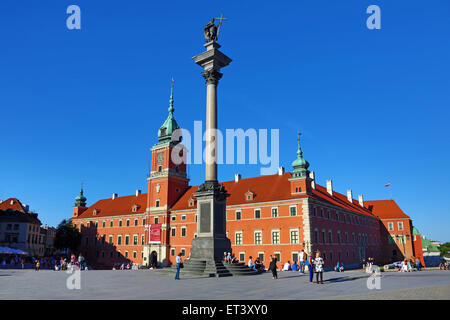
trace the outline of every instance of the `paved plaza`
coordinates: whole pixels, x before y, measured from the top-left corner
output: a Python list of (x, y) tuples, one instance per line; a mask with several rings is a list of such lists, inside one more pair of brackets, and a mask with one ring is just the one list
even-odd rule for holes
[(272, 280), (270, 273), (241, 277), (205, 278), (185, 277), (178, 281), (173, 280), (173, 276), (152, 270), (100, 271), (81, 271), (80, 289), (69, 290), (66, 285), (67, 280), (71, 275), (61, 271), (42, 270), (38, 272), (31, 270), (0, 270), (0, 299), (142, 299), (236, 300), (271, 299), (450, 299), (450, 272), (437, 270), (407, 273), (390, 272), (382, 273), (380, 290), (367, 288), (368, 274), (356, 270), (342, 273), (325, 272), (323, 285), (311, 285), (308, 281), (309, 276), (293, 272), (279, 272), (279, 280)]

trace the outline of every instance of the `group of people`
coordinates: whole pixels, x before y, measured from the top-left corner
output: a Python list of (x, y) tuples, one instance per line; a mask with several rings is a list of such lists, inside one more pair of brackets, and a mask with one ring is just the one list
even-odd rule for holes
[(250, 256), (248, 261), (247, 266), (255, 271), (259, 271), (260, 272), (265, 271), (265, 267), (262, 262), (261, 262), (259, 258), (256, 258), (254, 262), (252, 256)]
[[(323, 284), (323, 274), (325, 262), (322, 256), (320, 251), (316, 251), (315, 258), (313, 258), (312, 253), (307, 254), (303, 249), (300, 255), (300, 264), (296, 264), (296, 260), (291, 267), (289, 260), (285, 263), (282, 270), (285, 271), (297, 271), (297, 270), (301, 273), (305, 273), (306, 266), (308, 266), (309, 275), (310, 277), (309, 282), (314, 284), (314, 274), (316, 274), (316, 284)], [(272, 280), (278, 279), (277, 274), (277, 260), (275, 256), (270, 255), (270, 264), (268, 270), (272, 271)]]
[(132, 263), (114, 263), (112, 269), (113, 270), (133, 270), (137, 269), (137, 265), (135, 265)]
[(441, 270), (450, 270), (449, 262), (445, 260), (444, 260), (440, 262), (439, 269)]
[(81, 270), (88, 270), (89, 268), (84, 257), (80, 252), (77, 258), (76, 255), (72, 253), (70, 257), (70, 261), (67, 260), (67, 258), (61, 257), (58, 264), (56, 261), (51, 261), (54, 266), (54, 270), (57, 271), (64, 271), (68, 269), (77, 268)]
[(410, 259), (405, 259), (400, 263), (402, 264), (398, 267), (398, 271), (401, 272), (411, 272), (414, 264), (415, 264), (416, 270), (419, 271), (421, 270), (421, 265), (420, 260), (416, 257), (415, 259), (414, 257)]
[(234, 253), (232, 254), (229, 252), (224, 252), (224, 262), (227, 263), (234, 263), (238, 262), (237, 258), (235, 257)]

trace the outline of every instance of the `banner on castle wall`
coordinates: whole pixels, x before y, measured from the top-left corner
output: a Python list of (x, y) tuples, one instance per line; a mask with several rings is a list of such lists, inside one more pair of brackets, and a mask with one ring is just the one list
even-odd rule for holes
[(151, 224), (149, 230), (149, 244), (157, 244), (161, 243), (161, 224)]

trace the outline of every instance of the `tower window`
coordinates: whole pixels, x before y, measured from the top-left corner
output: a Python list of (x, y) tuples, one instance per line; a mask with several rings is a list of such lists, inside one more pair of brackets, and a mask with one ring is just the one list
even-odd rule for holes
[(158, 172), (162, 172), (162, 167), (160, 164), (158, 167)]
[(158, 200), (160, 199), (156, 200), (155, 206), (158, 207), (160, 206), (160, 200)]

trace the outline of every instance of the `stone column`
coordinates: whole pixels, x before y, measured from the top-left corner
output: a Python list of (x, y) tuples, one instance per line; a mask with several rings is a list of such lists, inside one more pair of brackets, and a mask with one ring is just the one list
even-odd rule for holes
[(216, 161), (217, 151), (217, 142), (215, 132), (217, 128), (217, 87), (219, 79), (222, 77), (222, 74), (214, 70), (202, 72), (203, 77), (205, 78), (207, 87), (206, 116), (206, 156), (205, 181), (217, 181), (217, 165)]
[(217, 143), (215, 135), (217, 128), (217, 89), (218, 83), (222, 76), (220, 69), (228, 65), (231, 61), (231, 59), (219, 51), (220, 46), (216, 41), (211, 41), (203, 45), (206, 47), (206, 51), (194, 57), (193, 60), (205, 70), (202, 74), (206, 81), (206, 150), (205, 182), (200, 186), (194, 195), (197, 199), (197, 210), (198, 214), (197, 233), (197, 237), (192, 242), (191, 259), (206, 260), (211, 266), (214, 261), (221, 260), (225, 251), (230, 253), (231, 249), (231, 242), (226, 236), (226, 198), (228, 195), (224, 187), (217, 182), (217, 165), (216, 161), (217, 149)]

